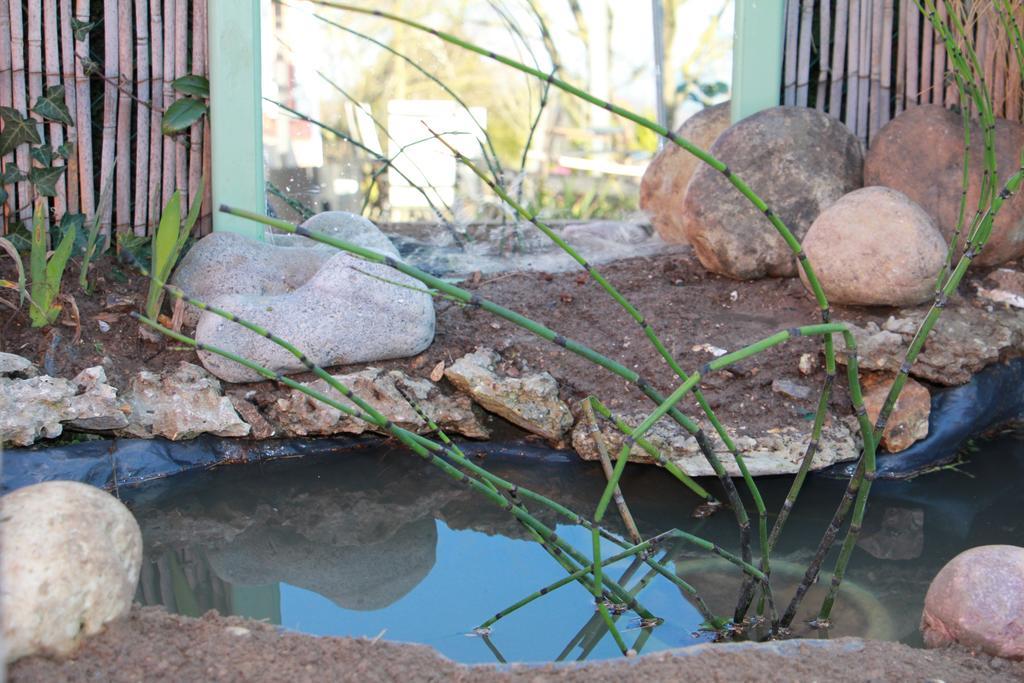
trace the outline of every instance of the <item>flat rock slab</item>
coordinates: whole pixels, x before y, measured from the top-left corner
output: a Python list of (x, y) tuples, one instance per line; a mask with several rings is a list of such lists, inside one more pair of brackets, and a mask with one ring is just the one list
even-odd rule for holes
[(573, 424), (573, 416), (567, 405), (559, 399), (558, 383), (548, 372), (532, 373), (527, 372), (517, 377), (502, 375), (497, 369), (502, 357), (492, 349), (479, 349), (458, 359), (445, 370), (445, 376), (456, 388), (468, 394), (485, 409), (501, 416), (526, 430), (554, 442), (560, 441)]
[[(1024, 353), (1024, 316), (997, 314), (959, 300), (952, 300), (947, 306), (924, 346), (922, 352), (910, 370), (912, 376), (940, 385), (955, 386), (967, 383), (973, 375), (992, 363)], [(881, 327), (870, 322), (864, 327), (848, 325), (857, 340), (860, 369), (897, 373), (902, 363), (907, 347), (928, 311), (926, 307), (911, 309), (903, 309), (887, 319)], [(836, 358), (845, 364), (845, 354), (839, 352)]]
[[(333, 377), (401, 428), (427, 434), (431, 429), (407, 398), (415, 402), (416, 406), (446, 432), (480, 439), (489, 437), (489, 431), (474, 414), (470, 399), (463, 395), (446, 396), (431, 380), (411, 377), (398, 370), (385, 371), (378, 368), (370, 367), (357, 372)], [(316, 400), (297, 390), (292, 390), (288, 396), (277, 400), (270, 411), (271, 419), (287, 434), (299, 436), (312, 435), (361, 434), (367, 431), (384, 431), (361, 419), (343, 414), (340, 410)], [(307, 386), (351, 408), (358, 410), (355, 405), (332, 388), (322, 379), (318, 379)]]
[[(732, 439), (745, 461), (749, 471), (754, 476), (786, 474), (797, 472), (806, 452), (810, 434), (809, 424), (807, 429), (799, 430), (794, 427), (781, 427), (757, 438), (733, 434)], [(674, 463), (684, 472), (692, 477), (716, 475), (701, 451), (695, 437), (668, 418), (662, 418), (642, 437), (666, 459)], [(819, 447), (812, 461), (812, 469), (820, 469), (858, 457), (861, 443), (858, 432), (843, 422), (828, 422), (823, 429)], [(578, 421), (572, 432), (572, 447), (584, 460), (596, 460), (600, 458), (591, 425), (584, 419)], [(609, 420), (599, 420), (598, 427), (608, 450), (614, 456), (625, 443), (625, 436)], [(731, 477), (742, 476), (734, 459), (719, 437), (710, 429), (705, 429), (717, 455)], [(634, 444), (630, 450), (629, 458), (631, 462), (651, 464), (657, 462), (640, 445)], [(632, 428), (638, 426), (647, 416), (647, 412), (616, 415)]]

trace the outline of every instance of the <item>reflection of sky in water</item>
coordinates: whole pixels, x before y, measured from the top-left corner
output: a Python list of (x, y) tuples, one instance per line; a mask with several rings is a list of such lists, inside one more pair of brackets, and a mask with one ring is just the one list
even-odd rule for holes
[[(399, 454), (353, 454), (249, 467), (239, 466), (167, 480), (128, 491), (146, 543), (138, 601), (197, 616), (208, 609), (271, 621), (292, 630), (321, 635), (353, 636), (429, 644), (451, 659), (468, 662), (495, 662), (485, 640), (465, 634), (495, 613), (564, 575), (562, 569), (503, 512), (466, 488), (453, 485), (426, 464)], [(948, 469), (907, 481), (876, 481), (862, 535), (834, 614), (832, 636), (857, 635), (920, 644), (918, 626), (925, 590), (940, 566), (969, 546), (999, 543), (1019, 544), (1024, 521), (1019, 504), (1019, 482), (1024, 475), (1024, 439), (1012, 435), (982, 445), (959, 470)], [(555, 659), (594, 616), (592, 598), (580, 585), (567, 585), (497, 623), (491, 640), (509, 662)], [(723, 512), (699, 521), (689, 517), (695, 503), (665, 471), (642, 467), (627, 469), (622, 485), (644, 537), (676, 526), (735, 550), (735, 520)], [(787, 602), (846, 484), (811, 476), (772, 559), (776, 601)], [(530, 460), (489, 458), (493, 472), (582, 511), (593, 510), (604, 483), (599, 466), (564, 460)], [(675, 586), (659, 576), (639, 595), (642, 604), (667, 621), (655, 629), (642, 652), (693, 644), (699, 617)], [(701, 551), (679, 548), (672, 550), (676, 570), (699, 591), (715, 614), (729, 614), (736, 602), (738, 571)], [(788, 476), (758, 480), (769, 510), (777, 510), (790, 485)], [(589, 555), (589, 532), (562, 524), (557, 534)], [(587, 657), (593, 659), (618, 656), (612, 639), (605, 635)], [(805, 602), (807, 619), (819, 607), (828, 579), (824, 577)], [(641, 634), (626, 614), (618, 622), (629, 645)], [(609, 574), (618, 580), (627, 565), (620, 562)], [(575, 644), (565, 658), (577, 659), (582, 647)], [(604, 557), (616, 552), (605, 544)]]
[[(524, 595), (564, 576), (561, 568), (535, 543), (468, 531), (453, 531), (438, 521), (437, 562), (427, 577), (408, 594), (385, 608), (370, 612), (346, 610), (314, 592), (281, 583), (281, 615), (283, 627), (319, 635), (375, 637), (383, 631), (386, 640), (423, 643), (433, 646), (445, 656), (462, 662), (495, 662), (494, 657), (480, 638), (465, 636), (466, 632)], [(577, 584), (561, 588), (497, 623), (490, 639), (509, 661), (553, 660), (594, 613), (592, 598)], [(701, 621), (698, 614), (667, 581), (655, 581), (642, 593), (644, 604), (658, 604), (657, 614), (666, 619), (643, 648), (645, 652), (699, 642), (691, 636), (691, 629)], [(591, 535), (581, 528), (561, 526), (557, 532), (580, 549), (587, 546)], [(605, 636), (589, 658), (612, 658), (619, 654), (610, 636)], [(619, 622), (627, 643), (634, 641), (640, 631), (623, 616)], [(611, 575), (617, 578), (627, 564), (618, 563)], [(608, 544), (602, 551), (615, 553)], [(578, 647), (567, 659), (578, 656)]]

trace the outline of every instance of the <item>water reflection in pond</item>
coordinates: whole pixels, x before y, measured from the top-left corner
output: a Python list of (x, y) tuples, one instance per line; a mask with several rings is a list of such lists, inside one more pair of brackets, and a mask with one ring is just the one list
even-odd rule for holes
[[(496, 624), (491, 642), (465, 634), (496, 612), (565, 574), (506, 513), (465, 488), (453, 484), (423, 462), (399, 450), (374, 453), (348, 453), (254, 467), (231, 467), (138, 488), (129, 497), (144, 532), (146, 555), (137, 600), (195, 616), (209, 609), (268, 620), (289, 629), (315, 634), (377, 637), (430, 644), (457, 661), (532, 661), (616, 656), (615, 645), (594, 622), (591, 596), (575, 584), (549, 594)], [(1017, 433), (986, 443), (958, 470), (945, 470), (910, 481), (876, 481), (864, 528), (829, 636), (856, 635), (918, 643), (917, 624), (927, 584), (946, 560), (967, 547), (992, 543), (1019, 543), (1024, 526), (1014, 485), (1024, 477), (1024, 436)], [(676, 526), (735, 550), (736, 533), (732, 516), (724, 511), (702, 520), (690, 517), (698, 501), (665, 472), (649, 466), (629, 469), (622, 488), (645, 537)], [(811, 478), (773, 558), (774, 582), (780, 601), (789, 598), (841, 494), (844, 482)], [(594, 509), (604, 481), (599, 467), (557, 457), (526, 462), (502, 456), (484, 461), (492, 471), (588, 514)], [(709, 636), (697, 632), (701, 618), (672, 583), (658, 577), (639, 595), (643, 604), (666, 621), (642, 641), (644, 652), (702, 642)], [(740, 578), (734, 567), (692, 548), (676, 547), (668, 555), (677, 573), (695, 586), (716, 613), (730, 613)], [(777, 509), (790, 484), (787, 477), (759, 480), (770, 510)], [(589, 533), (577, 527), (558, 525), (558, 534), (579, 548), (589, 548)], [(628, 643), (645, 636), (627, 614), (618, 622)], [(806, 603), (808, 617), (820, 603), (821, 594), (813, 591)], [(550, 526), (561, 521), (539, 508), (534, 513)], [(824, 635), (802, 625), (800, 635)], [(628, 569), (622, 562), (612, 572), (616, 577)]]

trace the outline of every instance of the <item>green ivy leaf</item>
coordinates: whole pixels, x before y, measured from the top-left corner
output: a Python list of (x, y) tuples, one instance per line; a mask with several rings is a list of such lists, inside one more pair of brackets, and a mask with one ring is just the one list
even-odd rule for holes
[(0, 206), (6, 203), (9, 195), (6, 190), (2, 187), (0, 187)]
[(5, 185), (19, 182), (24, 180), (28, 177), (20, 170), (16, 164), (12, 163), (9, 163), (5, 165), (2, 173), (0, 173), (0, 183)]
[(8, 107), (0, 107), (0, 118), (3, 122), (3, 130), (0, 134), (0, 156), (8, 154), (21, 144), (28, 143), (36, 144), (41, 143), (36, 121), (24, 117), (18, 110)]
[(210, 85), (208, 79), (198, 75), (190, 74), (172, 81), (172, 85), (173, 89), (183, 94), (205, 99), (209, 98)]
[(85, 41), (89, 33), (97, 26), (99, 22), (87, 22), (79, 20), (75, 18), (71, 18), (71, 25), (73, 32), (76, 41)]
[(45, 119), (62, 123), (72, 127), (74, 123), (65, 101), (65, 93), (64, 86), (58, 85), (46, 88), (43, 95), (39, 97), (33, 107), (33, 111)]
[(32, 168), (29, 173), (29, 179), (37, 191), (40, 195), (52, 197), (56, 196), (56, 183), (66, 169), (65, 165), (56, 167)]
[(165, 111), (162, 124), (162, 132), (166, 135), (175, 135), (188, 129), (206, 113), (207, 107), (201, 100), (190, 98), (184, 98), (176, 101)]
[(72, 141), (68, 141), (58, 146), (55, 153), (65, 159), (68, 159), (75, 154), (75, 145)]
[(54, 150), (50, 147), (46, 145), (42, 145), (31, 148), (30, 156), (44, 166), (51, 166), (54, 156)]

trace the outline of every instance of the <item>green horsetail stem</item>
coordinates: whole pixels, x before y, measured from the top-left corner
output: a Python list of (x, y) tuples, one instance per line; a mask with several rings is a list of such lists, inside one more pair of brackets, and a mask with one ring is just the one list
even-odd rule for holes
[(634, 437), (632, 428), (621, 418), (614, 415), (595, 395), (590, 395), (583, 401), (589, 403), (598, 416), (611, 422), (620, 433), (629, 438), (633, 438), (636, 444), (640, 447), (657, 463), (692, 490), (708, 504), (716, 506), (721, 504), (698, 483), (682, 470), (674, 462), (663, 455), (660, 450), (642, 437)]
[[(437, 140), (447, 147), (457, 160), (468, 168), (484, 182), (508, 205), (520, 216), (531, 223), (582, 267), (587, 273), (642, 329), (648, 340), (677, 376), (684, 381), (689, 378), (641, 312), (591, 264), (559, 235), (514, 199), (496, 182), (484, 174), (482, 170), (440, 136), (430, 130)], [(733, 440), (708, 403), (698, 387), (693, 392), (699, 405), (732, 455), (744, 481), (755, 503), (759, 524), (759, 536), (761, 543), (762, 566), (767, 572), (769, 565), (769, 551), (767, 529), (767, 515), (762, 496)], [(739, 508), (736, 513), (741, 526), (748, 523), (745, 508)]]
[(484, 151), (484, 157), (489, 167), (496, 177), (500, 177), (504, 172), (491, 138), (485, 126), (480, 123), (467, 103), (445, 83), (439, 78), (424, 68), (414, 60), (383, 42), (363, 33), (342, 25), (322, 15), (314, 13), (313, 16), (324, 23), (364, 40), (370, 42), (403, 61), (440, 88), (460, 106), (482, 135), (486, 144)]
[[(593, 406), (589, 398), (582, 401), (582, 410), (587, 423), (587, 430), (597, 449), (601, 466), (607, 479), (611, 479), (612, 473), (612, 466), (604, 438), (598, 425)], [(635, 543), (639, 543), (643, 540), (619, 486), (616, 486), (613, 495), (614, 500), (629, 537)]]
[[(446, 42), (487, 57), (512, 68), (532, 76), (563, 91), (633, 122), (673, 142), (721, 173), (731, 184), (767, 218), (797, 258), (820, 308), (823, 322), (829, 323), (831, 314), (827, 299), (810, 262), (797, 239), (773, 210), (737, 175), (723, 162), (672, 131), (631, 111), (595, 97), (583, 90), (555, 77), (554, 72), (548, 74), (442, 31), (388, 12), (325, 0), (311, 0), (315, 3), (326, 7), (385, 18), (430, 34)], [(834, 347), (831, 335), (825, 335), (823, 343), (828, 372), (834, 370)], [(759, 534), (763, 553), (768, 550), (767, 525), (764, 514), (760, 514)], [(749, 529), (741, 522), (741, 534), (749, 534)], [(710, 417), (716, 429), (722, 429), (716, 418)], [(743, 612), (747, 607), (741, 604)], [(745, 467), (738, 465), (742, 471)]]
[[(393, 425), (390, 421), (320, 366), (314, 363), (294, 345), (253, 323), (217, 307), (187, 296), (179, 288), (165, 284), (164, 288), (174, 297), (240, 325), (280, 346), (294, 355), (312, 372), (323, 379), (326, 383), (366, 412), (361, 413), (330, 399), (319, 392), (280, 375), (271, 377), (343, 412), (387, 429), (397, 436), (417, 443), (427, 450), (440, 451), (460, 465), (483, 477), (483, 483), (497, 493), (496, 484), (500, 484), (514, 499), (519, 493), (529, 496), (566, 516), (572, 521), (596, 532), (621, 547), (629, 547), (627, 543), (564, 507), (525, 488), (521, 488), (494, 475), (465, 457), (458, 447), (446, 449), (426, 438)], [(207, 350), (244, 364), (265, 375), (269, 372), (257, 365), (222, 350), (207, 346)], [(664, 568), (657, 567), (652, 559), (645, 557), (644, 562), (663, 575), (672, 575), (670, 579), (686, 592), (688, 584), (672, 574), (666, 574)], [(427, 425), (447, 438), (431, 419)], [(694, 542), (710, 543), (690, 534), (685, 534)], [(411, 403), (423, 419), (430, 420), (412, 401)], [(631, 599), (624, 603), (627, 607), (636, 609), (635, 600)], [(710, 613), (702, 614), (711, 624), (716, 620)], [(636, 610), (645, 618), (651, 618), (650, 614), (645, 617), (641, 609)]]
[[(423, 410), (419, 404), (396, 383), (395, 388), (405, 401), (411, 406), (418, 416), (427, 426), (431, 433), (435, 434), (446, 447), (455, 453), (462, 459), (467, 459), (465, 455), (457, 445), (452, 441), (441, 427)], [(533, 540), (541, 545), (544, 550), (570, 574), (578, 570), (577, 566), (561, 553), (552, 548), (537, 531), (524, 525)], [(530, 512), (516, 495), (509, 496), (513, 503), (525, 511)], [(480, 480), (495, 492), (500, 490), (488, 479), (484, 478)], [(589, 586), (583, 581), (579, 582), (589, 591)]]
[[(874, 436), (880, 438), (900, 392), (905, 384), (911, 369), (948, 300), (955, 292), (971, 263), (989, 239), (994, 221), (1004, 202), (1019, 190), (1024, 174), (1024, 151), (1022, 151), (1020, 170), (1013, 174), (983, 208), (984, 194), (979, 201), (979, 208), (968, 234), (967, 247), (956, 268), (950, 274), (913, 339), (875, 423)], [(985, 135), (986, 178), (995, 177), (994, 122), (989, 95), (973, 48), (969, 41), (965, 41), (963, 51), (959, 48), (949, 28), (938, 18), (933, 0), (927, 0), (927, 11), (919, 5), (945, 42), (947, 53), (959, 73), (958, 78), (971, 83), (970, 91), (978, 106)], [(819, 620), (827, 623), (841, 581), (861, 528), (861, 523), (855, 506), (854, 516), (834, 571), (832, 583), (819, 613)], [(955, 30), (962, 36), (964, 28), (947, 2), (948, 14)], [(841, 520), (849, 508), (849, 488), (836, 514)], [(850, 488), (856, 491), (860, 478), (855, 475)], [(857, 502), (865, 494), (863, 489), (857, 492)], [(870, 488), (870, 479), (863, 484), (865, 489)], [(970, 66), (964, 59), (964, 51), (969, 58)]]
[[(387, 265), (465, 304), (476, 306), (588, 360), (635, 385), (650, 399), (658, 405), (666, 398), (636, 372), (574, 340), (567, 338), (551, 329), (522, 315), (407, 264), (369, 249), (254, 212), (227, 206), (220, 206), (222, 212), (251, 220), (291, 233), (298, 234), (345, 251), (368, 261)], [(729, 504), (735, 508), (743, 508), (742, 503), (725, 469), (703, 431), (694, 421), (673, 407), (668, 413), (670, 417), (695, 437), (702, 453), (716, 473), (726, 492)], [(749, 562), (749, 522), (741, 525), (741, 547), (745, 548), (744, 556)]]
[[(396, 426), (369, 406), (390, 432), (415, 453), (456, 481), (464, 484), (482, 494), (489, 500), (541, 534), (549, 544), (566, 554), (581, 566), (587, 564), (587, 558), (544, 524), (480, 481), (468, 475), (425, 448), (413, 434)], [(346, 414), (373, 424), (379, 424), (374, 416), (351, 408), (318, 391), (235, 354), (215, 346), (201, 343), (192, 338), (172, 330), (140, 314), (133, 312), (132, 317), (170, 338), (199, 350), (216, 354), (240, 364), (269, 379), (280, 382)], [(603, 582), (616, 598), (627, 604), (631, 601), (628, 592), (614, 580), (604, 576)], [(642, 618), (655, 619), (654, 615), (637, 603), (636, 611)], [(357, 396), (349, 390), (344, 396), (358, 405)]]

